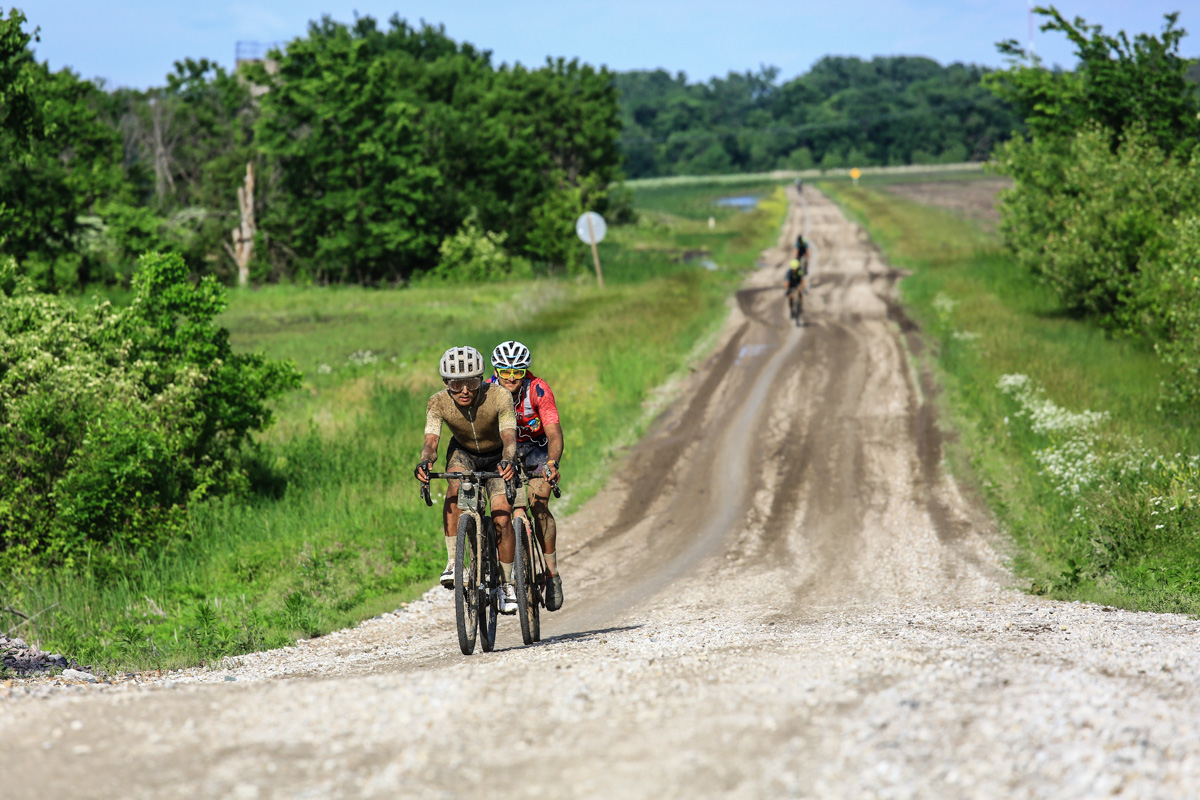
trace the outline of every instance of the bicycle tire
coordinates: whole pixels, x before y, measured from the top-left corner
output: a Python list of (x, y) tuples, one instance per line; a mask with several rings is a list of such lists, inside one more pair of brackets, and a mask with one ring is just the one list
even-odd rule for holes
[(480, 582), (480, 560), (478, 556), (474, 518), (470, 514), (463, 513), (460, 518), (457, 534), (455, 561), (455, 610), (456, 624), (461, 652), (465, 655), (471, 655), (475, 650), (479, 617), (478, 587)]
[(523, 643), (528, 646), (535, 641), (534, 618), (537, 612), (537, 603), (533, 593), (533, 582), (531, 552), (529, 548), (530, 537), (527, 535), (525, 521), (520, 518), (514, 518), (513, 523), (515, 546), (515, 555), (513, 571), (514, 587), (517, 599), (518, 615)]
[(531, 572), (533, 579), (531, 588), (534, 600), (533, 631), (534, 641), (541, 641), (540, 626), (540, 609), (545, 606), (548, 570), (542, 549), (543, 545), (539, 535), (536, 522), (531, 519), (530, 528), (532, 534), (529, 538), (529, 546), (532, 553), (531, 563), (532, 567)]
[(494, 522), (486, 516), (483, 521), (484, 530), (480, 538), (482, 578), (479, 585), (478, 601), (479, 609), (479, 633), (480, 643), (484, 652), (491, 652), (495, 646), (498, 617), (498, 601), (496, 592), (501, 582), (501, 572), (496, 548), (497, 544)]

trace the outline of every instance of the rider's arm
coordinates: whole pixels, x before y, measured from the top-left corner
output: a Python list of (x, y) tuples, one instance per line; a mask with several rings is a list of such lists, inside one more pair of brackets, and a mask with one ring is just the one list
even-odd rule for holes
[(544, 432), (547, 438), (548, 460), (554, 464), (552, 468), (547, 465), (546, 476), (551, 482), (558, 476), (558, 467), (563, 451), (563, 435), (561, 423), (554, 422), (544, 424)]
[[(557, 467), (563, 451), (563, 437), (559, 413), (554, 395), (549, 385), (544, 380), (538, 379), (530, 388), (535, 408), (542, 423), (543, 431), (547, 439), (548, 460), (554, 462), (554, 472), (557, 473)], [(556, 475), (547, 475), (552, 481)]]
[(516, 433), (515, 429), (500, 429), (500, 435), (502, 446), (502, 463), (505, 466), (499, 470), (506, 481), (512, 480), (516, 473), (513, 465), (516, 457)]
[(496, 395), (500, 404), (500, 409), (498, 417), (498, 430), (502, 445), (502, 460), (508, 462), (516, 461), (516, 438), (517, 430), (516, 417), (511, 395), (508, 391), (501, 388)]
[(426, 433), (420, 460), (424, 462), (428, 462), (432, 463), (436, 461), (440, 439), (440, 435), (430, 434)]
[[(443, 421), (441, 414), (436, 406), (436, 395), (428, 400), (424, 444), (420, 459), (421, 465), (431, 464), (436, 461)], [(423, 480), (422, 473), (428, 473), (419, 465), (416, 473), (418, 480)]]

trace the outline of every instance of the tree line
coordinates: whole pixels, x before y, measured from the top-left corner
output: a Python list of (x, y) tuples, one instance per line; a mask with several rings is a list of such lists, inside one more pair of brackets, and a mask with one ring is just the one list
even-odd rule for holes
[(1179, 55), (1185, 33), (1176, 14), (1166, 15), (1162, 35), (1112, 35), (1080, 18), (1069, 20), (1051, 6), (1034, 10), (1045, 19), (1042, 30), (1062, 33), (1074, 44), (1080, 62), (1074, 72), (1051, 71), (1012, 41), (1000, 45), (1013, 62), (1008, 69), (986, 77), (987, 86), (1019, 112), (1028, 130), (997, 149), (995, 168), (1014, 179), (1014, 187), (1003, 195), (1001, 231), (1024, 267), (1053, 291), (1066, 311), (1115, 331), (1138, 337), (1152, 344), (1170, 370), (1161, 408), (1193, 411), (1200, 391), (1200, 100), (1188, 76), (1194, 62)]
[(903, 56), (872, 58), (826, 56), (806, 73), (781, 83), (775, 66), (690, 84), (683, 73), (672, 75), (664, 70), (616, 73), (615, 79), (621, 100), (622, 143), (626, 173), (632, 178), (677, 174), (702, 174), (858, 166), (984, 161), (1022, 122), (1005, 101), (980, 85), (988, 69), (959, 63), (943, 66), (928, 58)]
[(559, 58), (537, 68), (492, 64), (490, 52), (450, 39), (441, 27), (362, 17), (348, 25), (326, 18), (310, 24), (307, 35), (232, 73), (205, 59), (179, 61), (161, 88), (108, 90), (65, 69), (54, 71), (34, 60), (30, 46), (36, 35), (21, 12), (11, 8), (0, 22), (0, 255), (15, 256), (20, 269), (45, 291), (97, 282), (128, 283), (138, 254), (150, 250), (178, 254), (195, 274), (212, 274), (231, 284), (237, 279), (389, 284), (420, 278), (451, 257), (473, 259), (501, 272), (528, 271), (536, 264), (572, 269), (580, 257), (570, 238), (574, 220), (584, 208), (607, 210), (621, 161), (616, 90), (608, 70)]

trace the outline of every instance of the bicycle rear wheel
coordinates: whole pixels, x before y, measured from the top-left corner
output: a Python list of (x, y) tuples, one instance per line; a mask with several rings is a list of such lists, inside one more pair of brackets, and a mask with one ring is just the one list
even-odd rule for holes
[(465, 655), (471, 655), (475, 648), (479, 617), (479, 608), (480, 560), (477, 549), (476, 528), (474, 517), (464, 512), (460, 518), (457, 534), (455, 564), (455, 614), (460, 650)]
[(501, 582), (501, 572), (496, 548), (497, 540), (493, 521), (488, 517), (484, 517), (483, 522), (484, 530), (479, 538), (481, 577), (478, 594), (479, 620), (479, 633), (483, 652), (490, 652), (494, 649), (496, 637), (498, 616), (498, 601), (496, 592)]
[(540, 629), (538, 602), (534, 588), (535, 584), (534, 569), (531, 546), (531, 538), (527, 533), (525, 521), (518, 517), (513, 520), (515, 543), (515, 557), (513, 575), (523, 644), (530, 645), (540, 637)]

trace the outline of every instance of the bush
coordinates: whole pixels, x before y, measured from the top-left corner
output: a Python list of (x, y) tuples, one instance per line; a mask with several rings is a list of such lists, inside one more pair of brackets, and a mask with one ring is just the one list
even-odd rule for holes
[(1172, 239), (1168, 253), (1141, 277), (1144, 320), (1155, 332), (1155, 347), (1162, 360), (1171, 369), (1171, 377), (1164, 388), (1165, 405), (1179, 409), (1194, 409), (1200, 398), (1200, 217), (1193, 215), (1176, 222), (1172, 228)]
[(471, 215), (454, 235), (446, 238), (439, 247), (440, 259), (436, 267), (428, 273), (431, 279), (461, 283), (498, 280), (510, 277), (528, 277), (531, 273), (530, 264), (524, 259), (511, 257), (503, 247), (508, 234), (480, 230), (475, 217)]
[(0, 473), (0, 570), (31, 569), (47, 565), (71, 565), (85, 558), (95, 566), (138, 554), (182, 531), (188, 505), (206, 494), (240, 489), (247, 481), (239, 457), (249, 434), (271, 423), (266, 401), (297, 385), (299, 376), (291, 365), (233, 352), (226, 331), (213, 323), (225, 305), (224, 290), (210, 277), (193, 286), (179, 255), (148, 254), (140, 259), (131, 305), (119, 310), (106, 302), (81, 310), (52, 296), (37, 294), (11, 259), (0, 265), (0, 460), (7, 466)]

